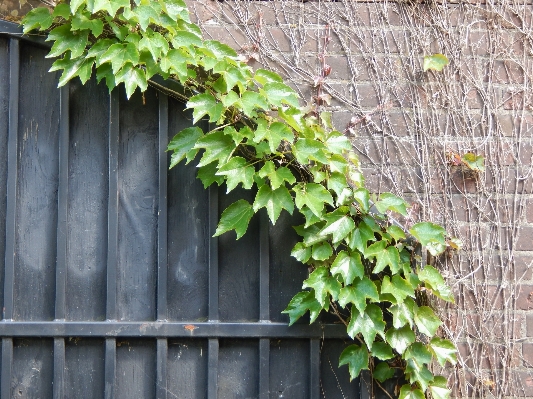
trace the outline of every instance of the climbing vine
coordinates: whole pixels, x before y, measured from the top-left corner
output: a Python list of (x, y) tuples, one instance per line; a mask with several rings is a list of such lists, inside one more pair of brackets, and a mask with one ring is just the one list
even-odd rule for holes
[[(441, 399), (449, 396), (445, 377), (433, 375), (428, 366), (435, 360), (441, 365), (456, 362), (456, 349), (449, 340), (437, 336), (441, 322), (427, 300), (433, 296), (453, 303), (453, 294), (436, 268), (422, 263), (421, 249), (435, 256), (455, 246), (442, 227), (430, 222), (416, 223), (408, 229), (396, 220), (407, 216), (408, 203), (389, 192), (375, 197), (366, 189), (357, 157), (348, 138), (333, 128), (329, 114), (320, 112), (313, 106), (301, 107), (299, 97), (276, 73), (263, 69), (253, 70), (229, 47), (217, 41), (203, 39), (199, 28), (190, 21), (188, 9), (182, 0), (137, 1), (132, 6), (129, 0), (74, 0), (59, 3), (52, 9), (35, 8), (23, 20), (25, 34), (35, 30), (45, 31), (53, 45), (47, 57), (58, 57), (50, 70), (61, 70), (60, 87), (77, 76), (85, 84), (95, 72), (97, 82), (104, 80), (110, 91), (123, 82), (128, 98), (138, 89), (145, 91), (155, 75), (178, 81), (183, 89), (179, 95), (193, 112), (193, 125), (206, 118), (213, 128), (206, 132), (196, 125), (178, 132), (168, 145), (172, 167), (181, 162), (197, 162), (199, 178), (205, 187), (224, 184), (228, 193), (238, 186), (256, 190), (254, 202), (239, 199), (222, 212), (215, 236), (234, 230), (238, 239), (244, 234), (253, 215), (264, 207), (273, 225), (283, 211), (302, 214), (306, 223), (294, 228), (303, 239), (292, 249), (292, 256), (310, 267), (310, 274), (284, 311), (292, 324), (309, 311), (311, 324), (323, 310), (332, 312), (343, 322), (353, 342), (340, 354), (339, 365), (347, 365), (352, 379), (365, 369), (371, 370), (374, 379), (381, 383), (392, 377), (396, 367), (403, 370), (406, 382), (400, 389), (400, 399), (431, 397)], [(435, 69), (447, 61), (440, 56), (429, 60), (427, 67)]]

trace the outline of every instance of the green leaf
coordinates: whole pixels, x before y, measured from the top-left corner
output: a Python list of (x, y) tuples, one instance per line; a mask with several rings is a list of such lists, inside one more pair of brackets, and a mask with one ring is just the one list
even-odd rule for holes
[(286, 167), (282, 167), (276, 168), (272, 161), (267, 161), (258, 173), (260, 177), (265, 177), (269, 179), (272, 189), (276, 189), (284, 185), (285, 181), (291, 184), (295, 184), (296, 180), (294, 176), (290, 170)]
[[(256, 92), (250, 91), (245, 91), (242, 95), (240, 102), (243, 111), (247, 116), (252, 117), (257, 117), (256, 109), (269, 110), (269, 105), (265, 97), (261, 94)], [(257, 122), (266, 122), (263, 118)]]
[(90, 30), (92, 34), (96, 37), (100, 36), (102, 34), (104, 26), (102, 21), (98, 19), (90, 19), (83, 15), (84, 14), (79, 14), (74, 16), (71, 23), (71, 27), (72, 31), (81, 30)]
[(436, 71), (442, 71), (445, 66), (449, 64), (449, 60), (448, 59), (445, 55), (441, 54), (433, 54), (435, 55), (426, 56), (424, 57), (423, 66), (423, 71), (425, 72), (430, 69), (432, 69)]
[(134, 65), (139, 62), (139, 53), (136, 47), (133, 43), (116, 43), (109, 47), (108, 50), (97, 59), (97, 66), (99, 66), (106, 62), (110, 62), (114, 73), (116, 74), (126, 63), (130, 63)]
[(286, 209), (291, 215), (294, 209), (294, 203), (292, 197), (286, 187), (280, 187), (274, 190), (273, 191), (269, 185), (262, 185), (256, 196), (253, 206), (255, 212), (257, 212), (260, 208), (265, 207), (272, 223), (275, 224), (283, 208)]
[(164, 0), (161, 4), (164, 11), (167, 15), (175, 21), (178, 19), (189, 21), (189, 14), (187, 6), (183, 0)]
[(271, 71), (263, 69), (258, 69), (255, 74), (254, 79), (259, 83), (262, 85), (273, 82), (279, 83), (283, 82), (282, 78), (277, 74)]
[(280, 313), (288, 314), (290, 319), (289, 326), (293, 324), (309, 310), (310, 314), (310, 323), (314, 322), (320, 313), (323, 308), (315, 298), (315, 294), (310, 291), (304, 291), (300, 292), (293, 297), (289, 303), (286, 309)]
[(299, 261), (303, 263), (305, 263), (310, 259), (312, 251), (310, 247), (305, 246), (303, 243), (299, 242), (294, 247), (291, 252), (291, 255)]
[(359, 312), (363, 313), (367, 305), (366, 298), (376, 301), (375, 302), (379, 301), (379, 296), (376, 285), (366, 276), (359, 280), (352, 286), (346, 286), (342, 288), (339, 297), (339, 305), (345, 307), (349, 303), (353, 303)]
[(254, 213), (251, 205), (246, 200), (242, 199), (235, 202), (223, 211), (216, 231), (213, 238), (231, 230), (235, 230), (237, 236), (237, 240), (243, 236), (247, 229), (250, 220)]
[(433, 382), (429, 386), (430, 391), (433, 399), (449, 399), (451, 392), (447, 387), (447, 381), (445, 377), (439, 376), (435, 376)]
[(178, 31), (173, 38), (171, 42), (174, 48), (186, 47), (189, 48), (193, 46), (197, 46), (198, 47), (202, 46), (202, 41), (201, 37), (192, 32), (184, 31)]
[(93, 59), (89, 58), (79, 58), (71, 60), (69, 56), (64, 57), (64, 58), (56, 60), (53, 64), (49, 71), (50, 72), (62, 69), (63, 72), (59, 80), (58, 87), (64, 86), (67, 82), (74, 78), (74, 77), (79, 76), (82, 83), (85, 84), (89, 79), (92, 73)]
[(427, 247), (428, 251), (434, 256), (436, 256), (443, 252), (446, 248), (445, 237), (446, 232), (444, 228), (436, 224), (429, 222), (422, 222), (414, 225), (409, 231), (422, 245)]
[(335, 300), (337, 300), (341, 286), (339, 282), (331, 275), (326, 267), (319, 267), (310, 274), (308, 279), (303, 282), (302, 288), (311, 288), (314, 290), (316, 299), (324, 309), (329, 305), (329, 295)]
[(116, 44), (116, 40), (112, 39), (100, 39), (102, 40), (98, 40), (95, 44), (90, 47), (86, 56), (86, 58), (94, 57), (97, 61), (97, 65), (101, 65), (98, 61), (101, 55), (105, 53), (109, 48), (111, 45)]
[(370, 196), (368, 190), (364, 188), (357, 188), (359, 189), (355, 190), (353, 194), (354, 198), (359, 204), (364, 212), (368, 212), (368, 211), (370, 207)]
[(407, 384), (404, 384), (400, 389), (400, 394), (398, 399), (425, 399), (425, 396), (423, 392), (419, 389), (411, 388), (411, 386)]
[(52, 25), (54, 18), (47, 7), (39, 7), (31, 10), (25, 15), (21, 22), (23, 25), (23, 33), (26, 34), (33, 30), (33, 29), (46, 30)]
[(399, 253), (396, 247), (392, 246), (387, 246), (387, 243), (385, 241), (381, 240), (369, 246), (364, 252), (365, 257), (368, 259), (375, 257), (376, 259), (376, 264), (373, 270), (373, 273), (378, 273), (384, 270), (388, 265), (392, 273), (396, 273), (401, 270), (400, 259)]
[(324, 242), (325, 237), (319, 234), (323, 223), (318, 223), (318, 225), (312, 225), (308, 227), (302, 226), (304, 225), (299, 226), (295, 226), (294, 228), (298, 235), (303, 236), (303, 241), (306, 246), (311, 246), (315, 244)]
[(417, 306), (414, 301), (410, 298), (405, 298), (405, 301), (390, 306), (388, 310), (392, 314), (393, 318), (393, 326), (396, 328), (400, 328), (407, 324), (412, 328), (414, 324), (414, 316)]
[(374, 304), (368, 304), (364, 312), (359, 312), (353, 306), (352, 308), (350, 321), (347, 328), (348, 333), (353, 340), (358, 333), (362, 334), (367, 345), (371, 346), (374, 341), (377, 334), (384, 337), (384, 331), (386, 324), (383, 320), (383, 314), (380, 308)]
[(203, 93), (191, 97), (187, 103), (187, 109), (193, 109), (193, 124), (196, 124), (203, 116), (208, 115), (210, 119), (208, 120), (211, 122), (216, 122), (221, 116), (224, 109), (222, 104), (218, 102), (214, 96), (208, 93)]
[(300, 183), (293, 188), (296, 194), (295, 203), (298, 208), (302, 208), (305, 204), (315, 215), (320, 217), (326, 203), (332, 205), (333, 205), (333, 199), (331, 195), (322, 185), (314, 183)]
[(399, 354), (403, 354), (406, 349), (413, 343), (415, 342), (415, 335), (409, 326), (405, 326), (399, 329), (392, 328), (387, 331), (386, 336), (387, 341)]
[(218, 161), (219, 166), (226, 163), (236, 147), (233, 139), (222, 131), (216, 131), (200, 137), (194, 147), (196, 149), (205, 149), (205, 152), (202, 157), (198, 166), (203, 166), (211, 163), (214, 161)]
[(70, 7), (72, 15), (76, 14), (76, 12), (81, 5), (86, 4), (86, 0), (71, 0), (70, 3)]
[(418, 273), (418, 276), (421, 281), (424, 282), (425, 287), (431, 289), (433, 293), (438, 297), (449, 302), (454, 302), (453, 294), (450, 288), (448, 287), (439, 271), (432, 266), (428, 265)]
[(388, 364), (386, 362), (382, 362), (377, 365), (374, 370), (372, 374), (373, 378), (381, 382), (382, 383), (391, 378), (394, 376), (394, 370), (390, 368)]
[(404, 216), (407, 216), (407, 212), (406, 208), (407, 204), (403, 199), (394, 195), (390, 193), (384, 193), (380, 195), (380, 200), (375, 203), (375, 206), (380, 213), (386, 213), (386, 211), (391, 210), (395, 212), (399, 213)]
[(452, 342), (446, 339), (442, 339), (438, 337), (434, 337), (429, 343), (429, 347), (431, 351), (435, 356), (440, 365), (444, 367), (447, 361), (454, 365), (457, 363), (456, 349)]
[(304, 207), (299, 211), (304, 215), (306, 222), (304, 226), (306, 228), (315, 224), (322, 221), (322, 217), (317, 217), (308, 207)]
[(360, 222), (356, 229), (352, 233), (349, 240), (348, 244), (349, 248), (353, 251), (357, 249), (360, 252), (364, 254), (367, 249), (367, 242), (370, 240), (375, 241), (374, 233), (370, 227), (364, 222)]
[(350, 382), (359, 375), (361, 370), (365, 369), (368, 370), (368, 352), (365, 346), (360, 346), (353, 344), (344, 349), (340, 356), (339, 361), (339, 367), (343, 365), (348, 365), (350, 376)]
[(206, 48), (210, 50), (214, 54), (217, 59), (220, 59), (224, 57), (228, 57), (233, 58), (237, 57), (237, 54), (234, 49), (233, 49), (227, 45), (215, 40), (205, 40), (203, 43)]
[(150, 29), (145, 32), (142, 38), (139, 42), (139, 50), (148, 50), (152, 55), (155, 61), (163, 55), (167, 54), (169, 50), (169, 46), (167, 41), (160, 33), (154, 32)]
[(336, 216), (328, 218), (328, 223), (320, 233), (325, 236), (332, 234), (332, 240), (333, 244), (337, 243), (341, 241), (349, 234), (353, 231), (355, 227), (355, 223), (350, 215), (336, 215)]
[(330, 244), (326, 242), (320, 242), (318, 243), (313, 245), (312, 250), (312, 258), (319, 261), (323, 261), (328, 259), (333, 255), (333, 251)]
[(159, 21), (159, 12), (155, 10), (153, 6), (156, 3), (152, 3), (139, 5), (132, 10), (134, 14), (137, 18), (140, 26), (143, 31), (147, 30), (149, 24), (152, 23), (157, 24)]
[[(68, 20), (71, 16), (71, 13), (69, 4), (63, 3), (62, 3), (55, 6), (52, 13), (53, 17), (61, 17)], [(40, 8), (36, 8), (36, 9), (31, 10), (26, 16), (30, 14), (32, 11), (36, 11)], [(24, 20), (24, 18), (22, 22), (23, 23), (25, 24)]]
[(70, 24), (65, 24), (54, 28), (48, 35), (46, 41), (54, 41), (54, 43), (46, 58), (50, 58), (59, 56), (67, 51), (70, 51), (70, 58), (74, 59), (82, 55), (88, 42), (88, 31), (72, 32)]
[(253, 185), (254, 181), (255, 169), (251, 166), (248, 163), (243, 157), (232, 157), (229, 161), (220, 167), (217, 174), (226, 177), (227, 189), (227, 193), (231, 192), (240, 182), (245, 189), (250, 189)]
[(418, 384), (422, 390), (422, 391), (426, 391), (430, 383), (433, 381), (434, 377), (433, 375), (425, 365), (419, 365), (412, 359), (408, 359), (406, 362), (406, 366), (405, 373), (409, 376), (409, 380), (411, 384), (419, 383)]
[(115, 80), (117, 85), (123, 82), (125, 85), (128, 100), (134, 92), (138, 86), (142, 91), (146, 91), (148, 85), (147, 82), (146, 73), (143, 69), (134, 67), (131, 63), (127, 63), (120, 71), (116, 73)]
[[(346, 251), (340, 251), (331, 266), (331, 272), (334, 276), (336, 273), (341, 275), (345, 285), (351, 285), (355, 277), (363, 278), (364, 272), (364, 267), (361, 261), (360, 254), (356, 252), (347, 253)], [(364, 310), (357, 308), (361, 311)], [(340, 305), (344, 307), (346, 305)]]
[(104, 64), (96, 68), (96, 75), (97, 83), (101, 83), (99, 82), (103, 79), (107, 80), (106, 81), (106, 85), (110, 93), (116, 86), (115, 80), (115, 76), (113, 72), (110, 64)]
[(270, 126), (266, 127), (266, 121), (260, 119), (257, 129), (255, 133), (254, 142), (258, 143), (264, 139), (268, 141), (271, 152), (275, 152), (283, 139), (284, 140), (291, 142), (294, 138), (292, 131), (285, 125), (279, 122), (273, 122)]
[(434, 336), (442, 323), (440, 319), (436, 316), (433, 310), (427, 306), (423, 306), (418, 308), (415, 314), (415, 322), (420, 332), (421, 332), (427, 336), (430, 337)]
[(388, 226), (386, 230), (389, 235), (396, 241), (407, 238), (406, 237), (404, 231), (399, 227), (395, 225), (390, 225), (392, 226)]
[(381, 360), (388, 360), (393, 358), (394, 356), (392, 349), (388, 343), (384, 342), (374, 342), (372, 346), (372, 348), (371, 352), (373, 356)]
[(403, 302), (406, 297), (415, 297), (414, 289), (408, 281), (403, 279), (400, 275), (396, 274), (392, 276), (392, 280), (390, 280), (389, 276), (384, 276), (381, 287), (381, 293), (384, 294), (388, 293), (394, 296), (398, 303)]
[(425, 364), (430, 364), (432, 360), (432, 355), (425, 345), (420, 342), (414, 342), (405, 352), (403, 358), (406, 360), (412, 359), (416, 364), (417, 367), (420, 368)]
[(485, 159), (482, 155), (477, 156), (476, 154), (469, 152), (468, 152), (461, 157), (461, 159), (465, 165), (466, 165), (472, 170), (478, 172), (484, 172), (485, 168), (484, 163), (485, 163)]
[(187, 156), (187, 163), (191, 161), (196, 155), (199, 149), (194, 149), (194, 147), (199, 138), (203, 136), (203, 131), (197, 127), (191, 127), (184, 129), (175, 135), (168, 145), (167, 151), (173, 151), (173, 152), (169, 169), (172, 168), (180, 162)]
[(302, 164), (309, 164), (311, 160), (320, 162), (325, 164), (329, 162), (324, 152), (328, 150), (327, 149), (322, 142), (314, 140), (304, 138), (302, 139), (298, 139), (294, 146), (294, 153), (297, 160)]
[(330, 151), (336, 154), (341, 155), (346, 151), (352, 150), (352, 145), (348, 138), (338, 132), (335, 134), (332, 133), (326, 141), (326, 145)]
[(263, 89), (260, 89), (260, 92), (264, 94), (269, 102), (276, 106), (281, 107), (285, 104), (291, 105), (294, 107), (299, 107), (299, 100), (297, 94), (288, 86), (282, 83), (276, 82), (269, 82), (264, 85)]
[(111, 17), (114, 17), (118, 10), (123, 7), (128, 9), (130, 6), (130, 0), (111, 0), (113, 1), (105, 0), (94, 0), (94, 4), (92, 9), (92, 13), (94, 14), (100, 11), (104, 10), (108, 12)]
[(224, 177), (216, 175), (216, 173), (218, 170), (217, 162), (214, 162), (200, 167), (199, 168), (197, 176), (202, 182), (205, 188), (209, 187), (212, 184), (216, 182), (219, 186), (224, 182)]

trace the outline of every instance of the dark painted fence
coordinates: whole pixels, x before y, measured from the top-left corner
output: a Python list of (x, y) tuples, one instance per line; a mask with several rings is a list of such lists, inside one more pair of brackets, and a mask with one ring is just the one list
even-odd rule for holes
[(347, 367), (337, 368), (339, 354), (346, 345), (344, 326), (329, 324), (287, 326), (288, 318), (280, 313), (300, 287), (308, 271), (288, 255), (297, 238), (289, 227), (295, 221), (284, 215), (275, 227), (270, 225), (264, 214), (254, 218), (246, 235), (237, 242), (231, 233), (217, 239), (211, 238), (221, 211), (240, 196), (252, 200), (250, 193), (236, 192), (225, 195), (225, 188), (205, 190), (195, 176), (195, 165), (180, 166), (168, 172), (169, 157), (165, 150), (170, 136), (192, 123), (180, 103), (152, 89), (127, 101), (122, 90), (108, 94), (104, 84), (74, 82), (57, 90), (58, 75), (47, 72), (51, 65), (42, 42), (20, 38), (18, 26), (0, 21), (0, 245), (0, 295), (3, 311), (0, 332), (2, 342), (0, 399), (167, 398), (259, 398), (316, 399), (357, 398), (361, 396), (359, 381), (348, 383)]

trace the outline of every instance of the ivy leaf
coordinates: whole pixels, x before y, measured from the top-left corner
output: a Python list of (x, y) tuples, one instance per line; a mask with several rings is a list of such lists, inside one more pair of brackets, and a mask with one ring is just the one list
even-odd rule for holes
[(331, 195), (322, 185), (314, 183), (300, 183), (293, 188), (296, 194), (295, 203), (298, 208), (302, 208), (305, 204), (316, 216), (321, 217), (322, 212), (326, 203), (332, 205), (333, 205), (333, 199)]
[(189, 127), (176, 134), (167, 146), (167, 151), (173, 151), (173, 152), (169, 169), (172, 168), (187, 156), (187, 164), (196, 156), (198, 149), (194, 149), (194, 147), (199, 138), (203, 136), (203, 133), (201, 129), (197, 127)]
[(413, 343), (415, 342), (415, 335), (409, 326), (405, 326), (399, 329), (392, 328), (387, 331), (386, 336), (387, 341), (399, 354), (403, 354), (406, 349)]
[(424, 364), (420, 366), (412, 359), (408, 359), (406, 362), (406, 367), (405, 371), (409, 378), (410, 383), (413, 384), (417, 383), (421, 387), (422, 391), (426, 391), (429, 385), (433, 380), (434, 376), (428, 369)]
[(254, 79), (263, 86), (268, 83), (274, 82), (278, 83), (282, 83), (283, 81), (281, 77), (277, 74), (271, 71), (263, 69), (258, 69), (254, 75)]
[(93, 57), (96, 59), (98, 67), (102, 64), (98, 61), (102, 54), (103, 54), (114, 44), (116, 44), (116, 40), (105, 38), (107, 39), (102, 39), (97, 41), (95, 44), (90, 47), (86, 56), (86, 58)]
[(135, 44), (131, 43), (117, 43), (110, 46), (107, 51), (98, 58), (97, 59), (97, 66), (99, 66), (106, 62), (110, 62), (114, 73), (116, 74), (126, 63), (137, 64), (139, 61), (140, 56)]
[(425, 395), (424, 394), (420, 389), (410, 388), (412, 387), (408, 384), (404, 384), (400, 389), (400, 394), (398, 399), (425, 399)]
[(392, 276), (392, 282), (389, 276), (384, 276), (381, 287), (381, 293), (384, 294), (388, 293), (393, 295), (397, 301), (399, 303), (403, 302), (406, 297), (415, 297), (414, 289), (408, 281), (403, 279), (400, 275), (396, 274)]
[(454, 298), (450, 288), (448, 287), (439, 271), (432, 266), (428, 265), (423, 269), (418, 274), (419, 279), (423, 282), (427, 288), (431, 289), (434, 294), (438, 297), (449, 302), (454, 303)]
[(204, 40), (203, 45), (213, 53), (217, 59), (221, 59), (225, 57), (233, 58), (237, 57), (237, 54), (234, 49), (233, 49), (227, 45), (215, 40)]
[(288, 182), (289, 184), (293, 184), (297, 181), (294, 176), (290, 170), (286, 167), (276, 168), (272, 161), (267, 161), (258, 173), (260, 177), (265, 177), (269, 179), (272, 189), (276, 189), (284, 185), (284, 182)]
[(202, 46), (202, 41), (201, 37), (192, 32), (184, 31), (178, 31), (174, 37), (172, 38), (171, 42), (174, 48), (178, 48), (183, 47), (190, 48), (194, 46), (198, 47)]
[(465, 165), (466, 165), (472, 170), (478, 172), (484, 172), (485, 170), (484, 161), (485, 163), (485, 159), (482, 155), (477, 156), (476, 154), (469, 152), (468, 152), (461, 157), (461, 159)]
[(270, 186), (265, 184), (259, 190), (256, 196), (253, 206), (254, 212), (257, 212), (260, 208), (265, 207), (272, 223), (275, 224), (283, 208), (286, 209), (291, 215), (294, 209), (294, 204), (293, 199), (286, 187), (280, 187), (274, 190), (272, 190)]
[(108, 12), (111, 17), (114, 17), (117, 11), (122, 7), (126, 8), (130, 8), (130, 0), (115, 0), (111, 1), (107, 0), (94, 0), (94, 4), (92, 9), (92, 13), (94, 14), (100, 11), (104, 10)]
[(80, 6), (86, 3), (86, 0), (71, 0), (70, 3), (70, 7), (72, 15), (76, 14), (76, 12)]
[(370, 196), (368, 190), (364, 188), (357, 188), (359, 189), (355, 190), (353, 194), (354, 198), (359, 204), (364, 212), (368, 212), (368, 211), (370, 207)]
[(268, 141), (271, 152), (275, 152), (283, 139), (284, 140), (291, 142), (294, 138), (292, 131), (285, 125), (279, 122), (273, 122), (268, 128), (265, 121), (260, 119), (257, 129), (255, 133), (254, 142), (258, 143), (264, 139)]
[(147, 81), (146, 72), (142, 69), (134, 67), (131, 63), (127, 63), (127, 64), (123, 66), (121, 70), (116, 73), (115, 77), (115, 81), (117, 85), (123, 82), (125, 85), (128, 100), (134, 92), (138, 86), (142, 91), (146, 91), (148, 85)]
[(312, 251), (310, 247), (305, 246), (303, 243), (299, 242), (293, 248), (291, 252), (291, 255), (299, 261), (303, 263), (305, 263), (310, 259)]
[(79, 76), (82, 83), (85, 84), (89, 79), (92, 73), (92, 69), (94, 61), (92, 58), (78, 58), (71, 61), (70, 56), (66, 56), (61, 59), (57, 59), (53, 64), (49, 71), (50, 72), (63, 69), (63, 72), (59, 80), (58, 87), (64, 86), (67, 82), (73, 79), (74, 77)]
[(371, 351), (372, 355), (376, 357), (381, 360), (388, 360), (393, 358), (394, 356), (391, 346), (385, 342), (374, 342), (372, 346), (372, 350)]
[(264, 85), (260, 92), (264, 94), (269, 102), (276, 106), (281, 107), (285, 104), (291, 105), (296, 108), (300, 107), (299, 106), (299, 100), (296, 92), (288, 86), (282, 83), (276, 82), (269, 82)]
[(326, 145), (329, 149), (329, 150), (335, 154), (342, 155), (346, 151), (352, 150), (352, 145), (348, 138), (342, 134), (338, 132), (333, 132), (330, 136), (326, 141)]
[(359, 312), (353, 306), (352, 308), (350, 321), (347, 328), (348, 333), (353, 340), (358, 333), (362, 334), (366, 343), (370, 346), (374, 341), (377, 334), (384, 336), (383, 332), (386, 324), (383, 320), (383, 314), (380, 308), (374, 304), (368, 304), (364, 312)]
[(430, 352), (425, 345), (420, 342), (414, 342), (405, 352), (403, 358), (406, 360), (412, 359), (416, 363), (416, 367), (421, 368), (425, 364), (430, 364), (432, 360), (432, 356)]
[(152, 55), (154, 60), (158, 60), (161, 56), (167, 54), (169, 50), (169, 46), (167, 41), (159, 32), (154, 32), (150, 29), (148, 29), (139, 42), (138, 46), (139, 50), (145, 50), (149, 51)]
[(202, 182), (205, 188), (209, 187), (212, 184), (216, 182), (219, 187), (224, 181), (224, 177), (216, 175), (217, 170), (218, 172), (218, 167), (216, 161), (207, 165), (199, 167), (197, 176)]
[(97, 83), (100, 83), (101, 80), (105, 78), (106, 82), (106, 86), (107, 86), (110, 93), (116, 86), (115, 80), (115, 76), (113, 72), (110, 64), (104, 64), (97, 67), (96, 71), (96, 75)]
[(247, 160), (241, 157), (233, 157), (226, 163), (220, 167), (217, 174), (226, 177), (227, 189), (227, 193), (231, 192), (240, 182), (245, 189), (250, 189), (254, 182), (255, 169), (251, 166), (249, 166)]
[(355, 223), (350, 215), (335, 215), (335, 216), (328, 218), (328, 223), (320, 233), (325, 236), (332, 234), (332, 240), (333, 244), (337, 243), (341, 241), (349, 234), (353, 231), (355, 227)]
[[(71, 15), (70, 7), (69, 5), (65, 3), (61, 3), (61, 4), (56, 5), (53, 10), (52, 15), (54, 17), (61, 17), (67, 20), (70, 19)], [(38, 8), (31, 10), (30, 13), (33, 11), (40, 9)], [(24, 22), (24, 18), (22, 22), (23, 24)], [(28, 14), (25, 15), (29, 15), (29, 12)]]
[(380, 200), (375, 203), (375, 206), (380, 213), (384, 214), (386, 211), (391, 210), (395, 212), (399, 213), (404, 216), (407, 216), (407, 212), (406, 208), (407, 204), (403, 199), (394, 195), (390, 193), (384, 193), (380, 195)]
[(388, 265), (392, 273), (396, 273), (401, 270), (400, 259), (399, 253), (396, 247), (392, 246), (387, 246), (387, 243), (385, 241), (381, 240), (369, 246), (364, 252), (365, 257), (368, 259), (375, 257), (376, 259), (376, 264), (373, 270), (373, 273), (378, 273), (384, 270)]
[(191, 97), (187, 103), (187, 109), (193, 109), (193, 124), (196, 124), (203, 116), (208, 115), (210, 119), (208, 120), (211, 122), (215, 122), (221, 117), (223, 110), (223, 105), (216, 100), (214, 96), (208, 93), (203, 93)]
[[(334, 191), (337, 196), (338, 197), (343, 196), (343, 192), (348, 186), (346, 178), (344, 174), (337, 172), (332, 172), (327, 180), (327, 184), (328, 190), (330, 190)], [(317, 181), (316, 179), (315, 182)]]
[[(331, 266), (331, 272), (333, 275), (337, 274), (341, 275), (345, 285), (351, 285), (355, 277), (363, 278), (364, 272), (364, 267), (361, 261), (360, 254), (356, 252), (347, 253), (346, 251), (340, 251)], [(361, 311), (364, 309), (357, 308)], [(346, 305), (340, 305), (344, 307)]]
[(319, 234), (321, 227), (320, 225), (323, 225), (323, 223), (319, 223), (319, 225), (313, 225), (306, 227), (302, 225), (293, 227), (297, 233), (297, 234), (303, 237), (303, 241), (306, 246), (311, 246), (315, 244), (324, 242), (324, 237)]
[(379, 296), (376, 285), (366, 276), (359, 280), (352, 286), (346, 286), (342, 288), (339, 297), (339, 303), (343, 308), (349, 303), (353, 303), (359, 312), (363, 313), (367, 306), (366, 299), (368, 298), (375, 301), (379, 301)]
[(86, 30), (79, 32), (71, 32), (71, 25), (68, 23), (54, 28), (48, 35), (46, 41), (55, 41), (50, 51), (46, 56), (46, 58), (50, 58), (59, 56), (67, 51), (70, 51), (70, 58), (74, 59), (82, 55), (88, 43), (88, 36), (89, 32)]
[(341, 286), (337, 279), (332, 276), (326, 267), (319, 267), (310, 274), (308, 279), (303, 282), (302, 288), (311, 288), (314, 290), (316, 299), (324, 309), (329, 303), (329, 294), (335, 300), (337, 300)]
[(392, 226), (388, 226), (386, 230), (389, 235), (396, 241), (407, 238), (406, 237), (404, 231), (399, 227), (395, 225), (390, 225)]
[(429, 347), (431, 351), (435, 356), (440, 365), (444, 367), (447, 361), (454, 365), (457, 363), (456, 349), (452, 342), (446, 339), (442, 339), (438, 337), (434, 337), (429, 343)]
[(138, 19), (139, 25), (143, 31), (147, 30), (149, 24), (152, 23), (157, 24), (159, 21), (159, 12), (154, 9), (152, 5), (156, 3), (147, 4), (143, 3), (132, 10), (137, 19)]
[(161, 69), (164, 73), (175, 74), (180, 81), (185, 81), (188, 76), (188, 65), (189, 63), (193, 64), (192, 59), (183, 49), (170, 49), (167, 54), (160, 59), (159, 65)]
[[(377, 365), (374, 370), (372, 374), (372, 377), (382, 383), (391, 378), (394, 376), (394, 370), (390, 368), (388, 364), (386, 362), (382, 362)], [(373, 354), (373, 349), (372, 352)]]
[(434, 399), (449, 399), (451, 392), (447, 387), (447, 381), (445, 377), (439, 376), (435, 376), (433, 382), (429, 386), (430, 391)]
[(39, 7), (31, 10), (25, 15), (21, 22), (23, 25), (23, 33), (26, 34), (33, 30), (33, 29), (46, 30), (52, 25), (54, 18), (50, 12), (48, 8), (43, 7)]
[(90, 30), (92, 34), (96, 37), (100, 36), (102, 34), (104, 25), (102, 21), (98, 19), (90, 19), (82, 14), (79, 14), (74, 16), (71, 23), (71, 27), (72, 31), (81, 30)]
[(175, 21), (178, 19), (189, 21), (189, 14), (187, 6), (183, 0), (164, 0), (161, 4), (166, 14)]
[(432, 255), (436, 256), (443, 252), (446, 248), (445, 237), (446, 232), (444, 228), (440, 226), (430, 222), (422, 222), (414, 225), (409, 231), (422, 245), (427, 247), (428, 250)]
[(310, 323), (314, 322), (320, 313), (323, 308), (315, 298), (315, 294), (310, 291), (302, 291), (295, 295), (291, 300), (288, 305), (286, 309), (280, 313), (288, 314), (290, 319), (289, 326), (293, 324), (309, 310), (310, 314)]
[(365, 254), (367, 247), (368, 240), (375, 241), (374, 233), (370, 227), (364, 222), (361, 222), (357, 227), (352, 233), (349, 240), (348, 244), (349, 248), (353, 251), (357, 249), (361, 253)]
[[(269, 105), (265, 97), (261, 94), (256, 92), (250, 91), (245, 91), (242, 95), (240, 102), (243, 111), (247, 116), (251, 117), (255, 117), (258, 115), (255, 111), (257, 108), (265, 110), (269, 110)], [(263, 119), (259, 121), (264, 121)]]
[(333, 252), (333, 251), (330, 244), (326, 242), (320, 242), (318, 243), (313, 245), (312, 250), (312, 258), (319, 261), (323, 261), (328, 259), (332, 256)]
[(344, 349), (340, 356), (339, 361), (339, 367), (343, 365), (348, 365), (350, 376), (350, 382), (359, 375), (361, 370), (365, 369), (368, 370), (368, 351), (364, 346), (360, 346), (353, 344)]
[(322, 142), (305, 138), (301, 138), (295, 143), (294, 148), (294, 153), (298, 161), (302, 164), (309, 164), (309, 160), (314, 160), (325, 164), (329, 162), (324, 152), (328, 150), (327, 149)]
[(448, 59), (445, 55), (441, 54), (435, 54), (433, 55), (424, 57), (423, 66), (423, 71), (425, 72), (430, 69), (432, 69), (436, 71), (442, 71), (445, 66), (449, 64), (449, 60)]
[(405, 298), (405, 301), (390, 306), (388, 310), (392, 314), (393, 318), (393, 326), (396, 328), (400, 328), (407, 324), (412, 328), (414, 324), (414, 316), (417, 306), (414, 301), (410, 298)]
[(308, 207), (304, 207), (299, 211), (304, 215), (306, 222), (304, 226), (306, 228), (315, 224), (322, 221), (322, 219), (321, 218), (316, 216)]
[(200, 167), (211, 163), (214, 161), (218, 161), (218, 166), (225, 164), (235, 149), (235, 144), (231, 137), (227, 135), (222, 131), (217, 131), (205, 135), (198, 139), (197, 144), (192, 148), (199, 149), (206, 149), (198, 165)]
[(213, 238), (231, 230), (235, 230), (237, 236), (237, 240), (243, 236), (247, 229), (250, 220), (254, 213), (251, 205), (246, 200), (242, 199), (235, 202), (223, 211), (216, 231)]
[(415, 313), (415, 322), (420, 332), (421, 332), (427, 336), (430, 337), (434, 336), (442, 323), (440, 319), (436, 316), (434, 312), (430, 307), (426, 306), (422, 306), (417, 309)]

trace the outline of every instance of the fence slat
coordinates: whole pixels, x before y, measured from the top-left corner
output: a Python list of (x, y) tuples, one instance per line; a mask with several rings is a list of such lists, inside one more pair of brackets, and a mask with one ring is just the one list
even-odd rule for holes
[[(219, 317), (219, 301), (218, 256), (218, 238), (212, 238), (209, 243), (209, 305), (208, 312), (210, 321), (218, 321)], [(209, 229), (210, 235), (213, 235), (216, 230), (219, 215), (218, 204), (218, 189), (214, 184), (209, 187)]]
[(65, 342), (64, 338), (54, 338), (54, 362), (53, 399), (63, 399), (65, 390), (65, 368), (66, 364), (65, 351)]
[(208, 354), (208, 399), (218, 399), (218, 376), (219, 354), (219, 339), (209, 339)]

